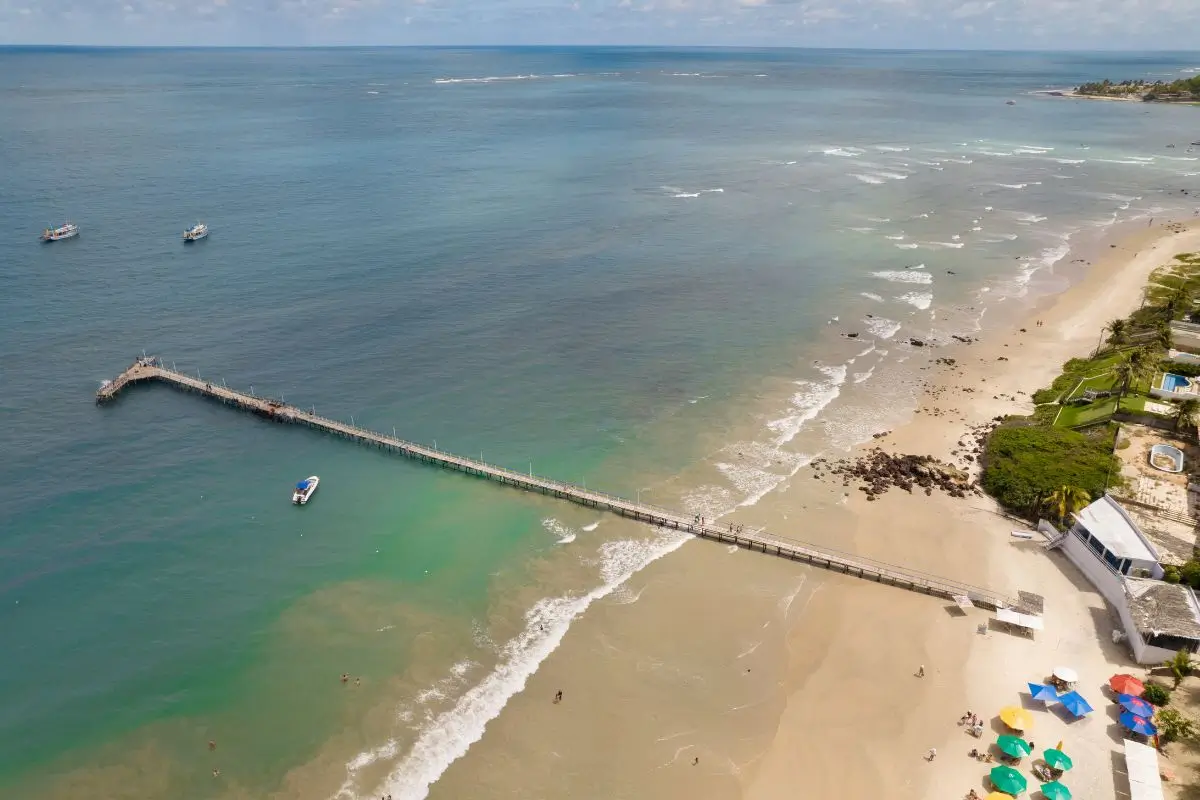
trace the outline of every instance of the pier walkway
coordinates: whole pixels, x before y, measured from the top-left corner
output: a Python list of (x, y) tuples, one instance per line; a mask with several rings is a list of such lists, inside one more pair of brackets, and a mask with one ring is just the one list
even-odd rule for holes
[(167, 368), (158, 357), (141, 357), (112, 381), (106, 382), (95, 395), (98, 404), (113, 400), (127, 385), (155, 381), (205, 396), (278, 422), (300, 424), (362, 444), (395, 453), (433, 465), (569, 501), (588, 507), (611, 512), (631, 519), (846, 574), (949, 600), (966, 595), (974, 605), (991, 610), (1017, 606), (1016, 601), (993, 591), (897, 566), (759, 531), (738, 532), (696, 516), (687, 515), (569, 483), (517, 471), (443, 451), (316, 415), (277, 400), (237, 391)]

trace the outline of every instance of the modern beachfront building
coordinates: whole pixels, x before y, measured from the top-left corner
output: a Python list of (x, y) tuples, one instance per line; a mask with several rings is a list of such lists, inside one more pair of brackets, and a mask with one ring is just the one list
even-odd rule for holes
[(1160, 664), (1181, 649), (1194, 653), (1200, 652), (1200, 605), (1193, 591), (1185, 585), (1164, 583), (1159, 553), (1122, 506), (1107, 494), (1075, 514), (1074, 523), (1066, 533), (1060, 533), (1044, 521), (1039, 527), (1051, 538), (1046, 547), (1058, 547), (1116, 609), (1124, 631), (1122, 637), (1128, 642), (1137, 663)]
[(1116, 500), (1106, 494), (1074, 515), (1075, 522), (1070, 531), (1071, 535), (1062, 545), (1064, 552), (1096, 583), (1098, 579), (1111, 585), (1110, 591), (1106, 591), (1097, 583), (1097, 587), (1112, 602), (1123, 593), (1121, 578), (1128, 576), (1160, 580), (1164, 574), (1159, 562), (1159, 554), (1128, 513)]

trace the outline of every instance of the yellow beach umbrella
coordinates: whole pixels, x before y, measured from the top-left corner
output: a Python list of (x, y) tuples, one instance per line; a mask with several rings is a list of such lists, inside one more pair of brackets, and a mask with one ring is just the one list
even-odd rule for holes
[(985, 800), (1015, 800), (1011, 795), (1000, 792), (993, 792), (986, 796)]
[(1017, 706), (1009, 706), (1000, 710), (999, 715), (1003, 722), (1011, 728), (1022, 731), (1028, 730), (1033, 727), (1033, 717), (1031, 713), (1025, 709)]

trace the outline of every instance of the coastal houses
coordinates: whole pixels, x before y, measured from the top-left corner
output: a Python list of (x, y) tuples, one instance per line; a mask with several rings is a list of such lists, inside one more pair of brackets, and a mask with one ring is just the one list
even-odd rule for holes
[(1192, 589), (1183, 584), (1165, 582), (1159, 552), (1122, 505), (1106, 494), (1076, 513), (1071, 527), (1063, 534), (1044, 521), (1038, 528), (1050, 537), (1047, 548), (1057, 548), (1077, 567), (1104, 598), (1115, 608), (1123, 630), (1113, 636), (1127, 641), (1137, 662), (1143, 664), (1160, 664), (1181, 649), (1194, 653), (1200, 652), (1200, 605)]

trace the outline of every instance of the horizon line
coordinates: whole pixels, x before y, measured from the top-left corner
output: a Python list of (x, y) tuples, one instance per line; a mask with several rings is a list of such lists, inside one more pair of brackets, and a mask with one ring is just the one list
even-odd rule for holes
[(685, 51), (694, 50), (789, 51), (828, 51), (918, 53), (934, 52), (951, 53), (1111, 53), (1200, 54), (1200, 51), (1185, 49), (1097, 48), (965, 48), (931, 47), (783, 45), (682, 44), (567, 44), (563, 43), (509, 44), (274, 44), (248, 45), (194, 44), (189, 45), (167, 44), (112, 44), (0, 43), (0, 50), (302, 50), (338, 50), (393, 49), (424, 50), (581, 49), (640, 49)]

